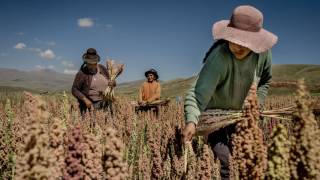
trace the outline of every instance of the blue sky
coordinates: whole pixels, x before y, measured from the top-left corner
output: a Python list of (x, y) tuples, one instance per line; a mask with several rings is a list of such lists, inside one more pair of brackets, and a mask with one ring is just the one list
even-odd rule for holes
[(127, 1), (121, 0), (113, 1), (105, 0), (97, 1), (93, 0), (87, 1), (65, 0), (1, 0), (0, 13), (0, 67), (27, 70), (47, 68), (66, 73), (75, 73), (82, 63), (81, 57), (87, 48), (92, 47), (96, 48), (102, 59), (103, 64), (108, 57), (126, 64), (124, 75), (120, 77), (120, 81), (129, 81), (143, 78), (143, 72), (150, 68), (154, 68), (158, 70), (162, 80), (193, 76), (200, 70), (203, 56), (213, 42), (211, 34), (211, 26), (216, 21), (229, 18), (234, 8), (239, 5), (247, 4), (255, 6), (264, 13), (264, 27), (279, 36), (279, 42), (273, 49), (273, 64), (319, 64), (320, 40), (319, 30), (320, 26), (320, 5), (318, 1), (278, 1), (274, 0), (244, 1), (189, 0), (179, 1), (169, 0)]

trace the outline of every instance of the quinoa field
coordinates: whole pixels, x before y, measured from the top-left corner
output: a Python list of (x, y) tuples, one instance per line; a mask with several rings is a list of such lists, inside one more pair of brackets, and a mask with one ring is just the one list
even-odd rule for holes
[[(194, 136), (192, 142), (184, 144), (181, 141), (181, 131), (184, 126), (183, 105), (171, 101), (168, 106), (161, 109), (159, 118), (149, 113), (135, 113), (131, 100), (119, 96), (114, 104), (114, 112), (112, 116), (109, 112), (90, 112), (81, 118), (76, 100), (71, 96), (66, 94), (48, 95), (38, 95), (27, 92), (20, 93), (15, 92), (11, 94), (1, 94), (0, 115), (0, 179), (108, 179), (112, 180), (137, 179), (166, 179), (170, 180), (219, 179), (219, 162), (214, 156), (209, 144), (206, 143), (206, 138), (201, 136)], [(320, 143), (319, 114), (320, 98), (310, 96), (301, 82), (295, 94), (288, 96), (268, 96), (265, 105), (266, 110), (295, 106), (297, 110), (291, 115), (285, 115), (283, 119), (259, 118), (253, 99), (250, 109), (246, 113), (246, 119), (236, 124), (236, 131), (232, 141), (231, 174), (233, 179), (320, 179)]]

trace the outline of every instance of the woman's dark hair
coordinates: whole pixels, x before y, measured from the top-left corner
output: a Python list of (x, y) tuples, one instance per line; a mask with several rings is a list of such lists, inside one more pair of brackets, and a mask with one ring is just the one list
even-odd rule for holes
[(81, 71), (86, 65), (86, 63), (84, 61), (80, 68)]
[(225, 43), (223, 42), (227, 42), (225, 40), (221, 39), (217, 41), (213, 43), (213, 44), (206, 53), (204, 58), (203, 59), (203, 63), (205, 63), (208, 57), (215, 48), (219, 45)]

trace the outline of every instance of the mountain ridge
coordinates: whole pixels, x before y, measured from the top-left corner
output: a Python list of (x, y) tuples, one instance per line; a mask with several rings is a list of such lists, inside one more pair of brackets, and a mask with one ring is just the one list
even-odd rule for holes
[[(74, 75), (60, 73), (50, 69), (44, 69), (32, 71), (24, 71), (15, 69), (5, 68), (0, 68), (0, 86), (4, 88), (5, 87), (14, 87), (21, 88), (30, 89), (38, 91), (59, 91), (63, 90), (70, 91), (74, 79)], [(305, 78), (307, 84), (311, 85), (314, 84), (319, 85), (320, 81), (320, 65), (296, 64), (276, 64), (272, 66), (273, 76), (273, 81), (278, 82), (295, 81), (301, 77)], [(195, 80), (196, 76), (193, 76), (185, 78), (178, 78), (166, 81), (160, 81), (162, 88), (162, 93), (164, 97), (173, 97), (177, 96), (182, 95), (189, 89), (191, 85)], [(127, 82), (119, 83), (115, 92), (126, 96), (136, 97), (139, 88), (141, 84), (146, 80), (141, 79), (139, 80), (129, 81)]]

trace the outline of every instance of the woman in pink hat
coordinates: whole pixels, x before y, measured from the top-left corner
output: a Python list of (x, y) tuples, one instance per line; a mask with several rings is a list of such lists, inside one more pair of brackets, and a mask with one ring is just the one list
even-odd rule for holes
[[(186, 125), (183, 134), (184, 141), (190, 141), (195, 132), (196, 128), (201, 113), (209, 109), (242, 109), (243, 104), (247, 94), (253, 82), (254, 78), (258, 81), (257, 93), (260, 106), (261, 108), (267, 94), (271, 78), (271, 47), (277, 43), (277, 37), (263, 28), (263, 15), (259, 10), (251, 6), (239, 6), (234, 10), (230, 20), (224, 20), (214, 23), (212, 30), (213, 36), (216, 41), (207, 53), (204, 59), (204, 64), (194, 84), (188, 93), (185, 100), (185, 119)], [(229, 159), (231, 144), (230, 140), (231, 134), (235, 132), (234, 126), (228, 126), (209, 135), (208, 140), (214, 153), (219, 159), (221, 163), (221, 169), (220, 173), (222, 179), (229, 179)]]

